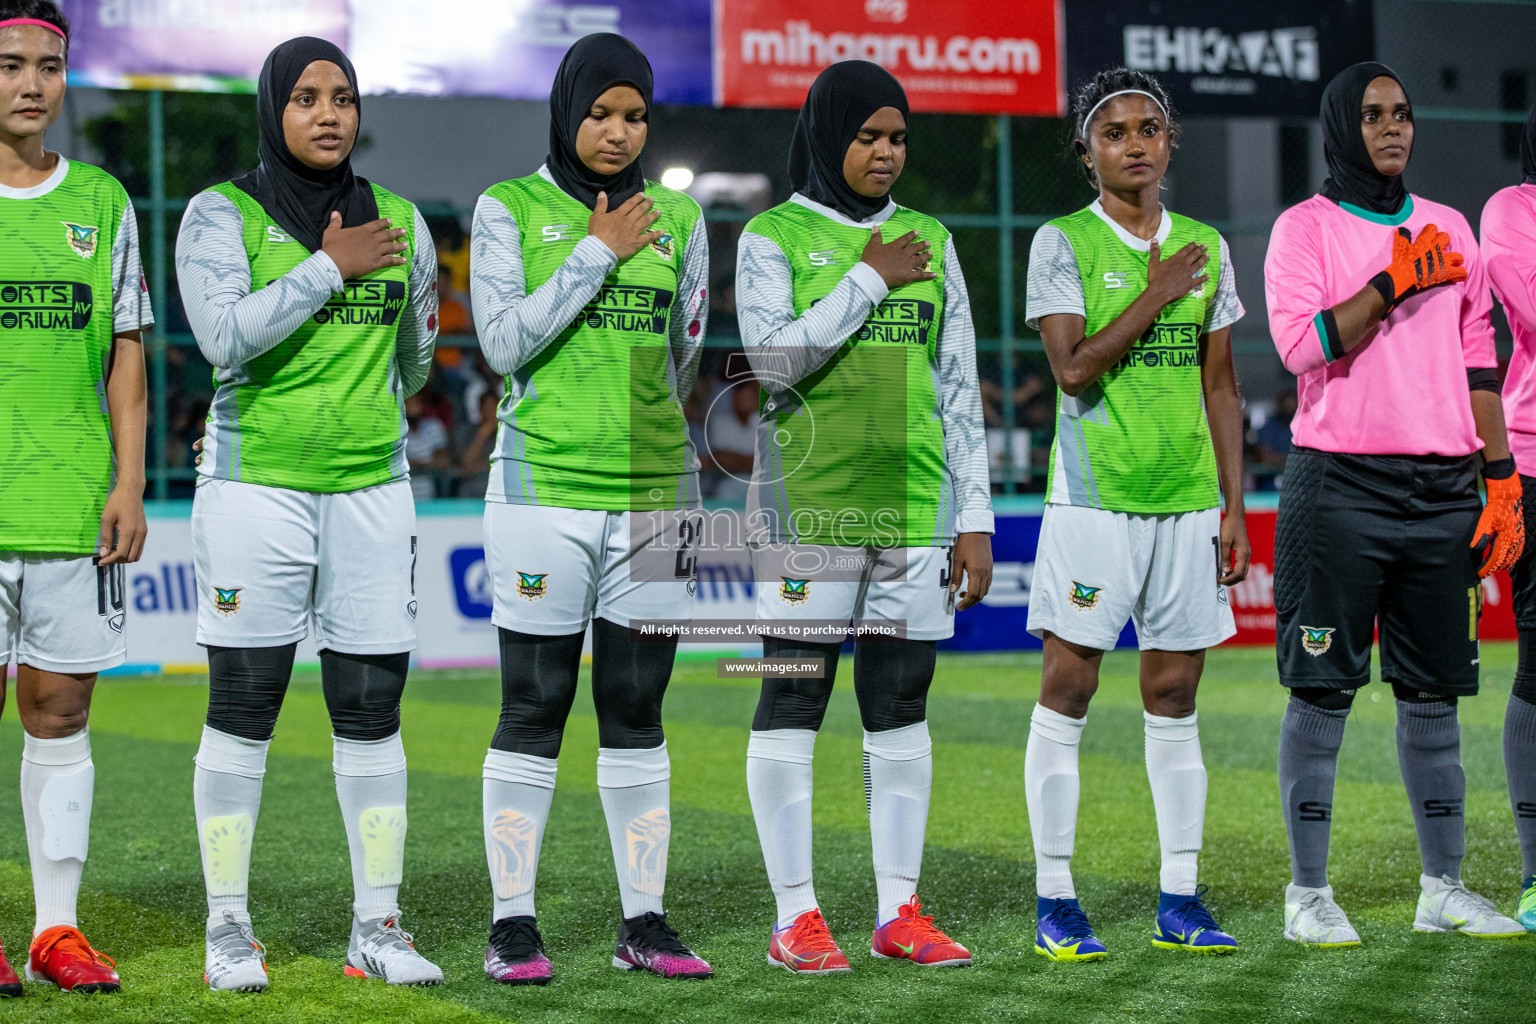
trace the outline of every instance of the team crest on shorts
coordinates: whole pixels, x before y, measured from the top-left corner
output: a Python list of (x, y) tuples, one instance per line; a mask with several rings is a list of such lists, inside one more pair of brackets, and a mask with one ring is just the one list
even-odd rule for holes
[(547, 589), (546, 581), (548, 574), (530, 574), (519, 571), (518, 590), (519, 595), (530, 601), (538, 600), (545, 596)]
[(1068, 596), (1070, 603), (1075, 607), (1082, 610), (1090, 610), (1096, 606), (1100, 597), (1103, 587), (1090, 587), (1073, 580), (1072, 589)]
[(669, 234), (663, 233), (658, 239), (650, 243), (650, 247), (663, 259), (669, 261), (672, 259), (674, 251), (674, 238)]
[(99, 229), (95, 226), (87, 226), (66, 222), (61, 222), (66, 229), (66, 239), (71, 248), (83, 259), (87, 259), (94, 255), (98, 243)]
[(243, 588), (235, 588), (227, 589), (215, 587), (215, 607), (218, 612), (226, 617), (235, 614), (240, 609), (240, 600), (239, 596)]
[(1302, 645), (1305, 651), (1315, 657), (1322, 655), (1330, 649), (1333, 635), (1337, 627), (1319, 627), (1299, 626), (1302, 633)]
[(781, 589), (781, 598), (788, 604), (800, 604), (808, 599), (808, 585), (810, 581), (805, 579), (793, 579), (786, 577), (781, 577), (782, 582)]

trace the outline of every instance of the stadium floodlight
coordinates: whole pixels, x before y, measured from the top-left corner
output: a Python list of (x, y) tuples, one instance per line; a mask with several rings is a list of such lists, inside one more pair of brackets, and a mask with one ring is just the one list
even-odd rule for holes
[(688, 189), (694, 179), (694, 174), (691, 169), (684, 167), (673, 167), (665, 170), (661, 177), (661, 183), (667, 187), (681, 191)]

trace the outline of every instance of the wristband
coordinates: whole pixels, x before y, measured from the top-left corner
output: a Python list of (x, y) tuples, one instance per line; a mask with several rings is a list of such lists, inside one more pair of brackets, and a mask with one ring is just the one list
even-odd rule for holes
[(1384, 305), (1380, 318), (1384, 319), (1393, 309), (1396, 296), (1396, 288), (1391, 276), (1387, 271), (1381, 271), (1368, 281), (1368, 285), (1376, 289), (1383, 299)]
[(1483, 475), (1485, 479), (1498, 480), (1506, 479), (1514, 475), (1516, 471), (1516, 462), (1512, 456), (1497, 460), (1486, 461), (1483, 468)]

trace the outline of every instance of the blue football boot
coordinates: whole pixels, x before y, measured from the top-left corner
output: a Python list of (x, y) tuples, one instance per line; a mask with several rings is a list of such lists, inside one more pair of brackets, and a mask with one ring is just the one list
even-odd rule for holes
[(1037, 935), (1034, 949), (1036, 953), (1056, 962), (1077, 962), (1103, 960), (1107, 957), (1107, 948), (1094, 934), (1091, 926), (1077, 899), (1055, 899), (1037, 898)]
[(1220, 930), (1216, 922), (1201, 900), (1209, 887), (1201, 885), (1195, 895), (1177, 895), (1164, 892), (1160, 894), (1159, 910), (1155, 921), (1152, 945), (1157, 948), (1178, 950), (1202, 955), (1221, 955), (1235, 953), (1238, 947), (1234, 938)]

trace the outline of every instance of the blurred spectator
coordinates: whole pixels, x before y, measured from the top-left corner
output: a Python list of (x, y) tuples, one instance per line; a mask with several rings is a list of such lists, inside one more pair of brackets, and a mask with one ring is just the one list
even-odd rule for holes
[(705, 425), (705, 451), (710, 462), (723, 472), (713, 495), (717, 501), (744, 506), (753, 466), (758, 422), (759, 389), (754, 378), (741, 376), (729, 382), (730, 393), (715, 400), (709, 407)]
[(480, 392), (476, 412), (477, 427), (473, 435), (464, 446), (460, 458), (460, 480), (457, 493), (459, 497), (483, 497), (487, 489), (491, 454), (494, 448), (498, 425), (497, 410), (499, 399), (499, 389), (485, 389)]
[(1273, 409), (1257, 431), (1255, 437), (1258, 460), (1265, 468), (1277, 473), (1283, 471), (1286, 457), (1292, 442), (1291, 424), (1297, 409), (1297, 396), (1293, 387), (1283, 391), (1276, 396)]
[(739, 330), (735, 300), (735, 279), (733, 274), (728, 273), (716, 276), (712, 286), (709, 299), (710, 303), (708, 329), (710, 336), (720, 338), (739, 338)]
[(468, 293), (469, 285), (469, 237), (455, 213), (443, 203), (433, 208), (431, 204), (422, 204), (423, 208), (423, 217), (432, 236), (439, 267), (448, 267), (455, 290)]
[(490, 367), (481, 350), (475, 349), (470, 371), (462, 395), (462, 407), (465, 413), (467, 423), (478, 427), (482, 422), (482, 399), (485, 394), (491, 393), (498, 401), (503, 392), (503, 378)]
[[(983, 404), (983, 414), (985, 425), (992, 427), (1006, 426), (1004, 411), (1004, 393), (1002, 385), (989, 377), (983, 377), (980, 382)], [(1033, 399), (1047, 390), (1047, 381), (1038, 374), (1026, 373), (1016, 379), (1013, 395), (1015, 426), (1023, 421), (1023, 413)]]
[(412, 494), (417, 501), (437, 497), (439, 478), (450, 469), (449, 434), (442, 422), (430, 414), (422, 392), (406, 398), (405, 402), (408, 430), (406, 441), (406, 452), (411, 474)]
[[(437, 281), (438, 299), (438, 327), (440, 337), (447, 337), (474, 334), (474, 328), (468, 307), (454, 287), (450, 268), (439, 264)], [(437, 365), (445, 374), (459, 378), (457, 382), (461, 387), (467, 380), (465, 349), (456, 344), (445, 344), (440, 342), (436, 348), (434, 358)]]
[(714, 392), (709, 379), (700, 377), (683, 406), (689, 440), (700, 460), (700, 486), (703, 497), (713, 497), (719, 471), (709, 455), (705, 434), (705, 423), (708, 397)]

